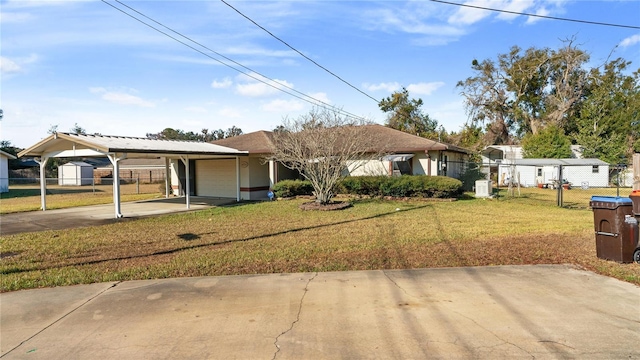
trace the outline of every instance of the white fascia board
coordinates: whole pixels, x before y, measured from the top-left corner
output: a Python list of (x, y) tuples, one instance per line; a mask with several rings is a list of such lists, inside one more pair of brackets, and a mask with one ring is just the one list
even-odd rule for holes
[(107, 153), (91, 149), (72, 149), (70, 150), (64, 150), (48, 152), (43, 154), (43, 157), (57, 158), (66, 157), (97, 157), (95, 156), (102, 157), (107, 156)]

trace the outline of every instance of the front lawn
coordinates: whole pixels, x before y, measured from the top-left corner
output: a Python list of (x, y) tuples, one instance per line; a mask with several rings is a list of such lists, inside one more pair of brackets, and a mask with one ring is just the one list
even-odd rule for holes
[(449, 202), (360, 200), (347, 210), (322, 212), (301, 211), (297, 208), (304, 200), (250, 203), (87, 228), (19, 234), (0, 238), (1, 257), (0, 270), (1, 291), (96, 282), (175, 277), (267, 273), (389, 269), (520, 264), (570, 264), (640, 285), (640, 264), (622, 264), (596, 258), (592, 211), (565, 209), (541, 205), (524, 199), (502, 201), (474, 199)]

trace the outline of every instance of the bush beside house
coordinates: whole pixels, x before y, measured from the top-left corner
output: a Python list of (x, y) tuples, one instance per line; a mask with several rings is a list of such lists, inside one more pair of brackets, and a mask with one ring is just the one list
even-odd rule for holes
[[(463, 186), (461, 181), (453, 178), (441, 176), (405, 175), (397, 177), (377, 176), (360, 176), (348, 177), (339, 182), (335, 189), (335, 193), (377, 197), (385, 196), (400, 197), (443, 198), (453, 198), (459, 196), (462, 192)], [(296, 180), (284, 180), (275, 184), (273, 190), (277, 197), (283, 198), (290, 197), (308, 195), (312, 195), (313, 188), (308, 181)]]

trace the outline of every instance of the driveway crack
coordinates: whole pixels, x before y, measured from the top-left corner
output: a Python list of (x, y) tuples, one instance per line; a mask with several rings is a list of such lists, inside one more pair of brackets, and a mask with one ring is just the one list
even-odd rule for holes
[(393, 279), (389, 276), (385, 270), (382, 270), (382, 272), (387, 278), (390, 281), (399, 289), (406, 295), (415, 298), (419, 298), (409, 293), (402, 287)]
[(73, 313), (104, 293), (109, 290), (112, 289), (123, 282), (119, 281), (112, 285), (96, 294), (68, 312), (57, 319), (34, 334), (21, 342), (19, 344), (0, 356), (1, 359), (6, 356), (27, 342), (40, 334)]
[(275, 339), (274, 343), (276, 350), (271, 360), (275, 360), (280, 350), (280, 345), (278, 344), (280, 337), (286, 334), (292, 330), (296, 323), (300, 322), (300, 317), (302, 309), (304, 299), (307, 293), (310, 282), (315, 279), (318, 275), (317, 271), (307, 282), (305, 286), (304, 291), (299, 303), (299, 306), (296, 318), (291, 324), (289, 328), (278, 335)]

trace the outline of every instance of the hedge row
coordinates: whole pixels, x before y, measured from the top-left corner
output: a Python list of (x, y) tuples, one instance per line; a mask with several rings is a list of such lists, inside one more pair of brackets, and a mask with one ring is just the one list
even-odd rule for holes
[[(462, 182), (454, 178), (439, 176), (409, 175), (404, 175), (399, 177), (375, 176), (365, 176), (349, 177), (345, 178), (337, 184), (334, 193), (371, 196), (375, 197), (382, 196), (405, 197), (444, 198), (452, 198), (462, 194)], [(308, 181), (296, 180), (285, 180), (275, 184), (273, 191), (277, 197), (289, 197), (301, 195), (312, 195), (313, 189), (311, 185)]]

